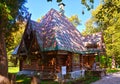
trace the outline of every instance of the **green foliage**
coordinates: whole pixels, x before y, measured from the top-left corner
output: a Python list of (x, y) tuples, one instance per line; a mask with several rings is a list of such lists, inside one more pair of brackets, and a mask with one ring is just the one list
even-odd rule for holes
[[(14, 36), (13, 37), (13, 33), (17, 30), (21, 31), (19, 30), (20, 26), (17, 25), (20, 25), (20, 21), (23, 21), (21, 20), (25, 18), (23, 17), (27, 15), (24, 14), (28, 13), (27, 10), (26, 6), (25, 8), (24, 6), (24, 2), (25, 4), (26, 0), (0, 0), (0, 26), (1, 24), (0, 28), (0, 32), (4, 32), (5, 34), (6, 39), (5, 39), (7, 47), (7, 49), (8, 51), (12, 49), (14, 47), (15, 49), (16, 43), (18, 46), (18, 42), (15, 41), (20, 40), (21, 37), (22, 36), (18, 34)], [(15, 39), (16, 37), (20, 37), (20, 38)], [(19, 22), (15, 22), (18, 20), (19, 20)], [(21, 34), (21, 32), (19, 33)]]
[(18, 31), (12, 32), (11, 33), (11, 34), (6, 36), (7, 38), (6, 39), (6, 43), (7, 49), (6, 47), (8, 59), (8, 66), (17, 66), (18, 60), (16, 59), (17, 58), (12, 56), (12, 52), (14, 51), (15, 47), (17, 47), (21, 40), (25, 27), (26, 24), (24, 23), (20, 24), (19, 23), (19, 27)]
[(106, 62), (109, 62), (105, 59), (107, 59), (106, 56), (102, 55), (101, 57), (100, 55), (100, 63), (102, 68), (106, 67)]
[[(56, 2), (62, 2), (62, 0), (56, 0)], [(49, 2), (53, 0), (47, 0)]]
[(28, 77), (24, 75), (20, 75), (16, 76), (16, 81), (17, 83), (26, 84), (30, 84), (31, 82), (31, 78)]
[(18, 73), (19, 71), (19, 67), (8, 67), (8, 72), (11, 73)]
[[(25, 75), (17, 75), (16, 77), (16, 81), (17, 83), (26, 84), (31, 84), (31, 78)], [(40, 84), (59, 84), (59, 83), (55, 81), (51, 81), (45, 80), (47, 81), (40, 81)]]
[[(1, 0), (0, 3), (0, 20), (2, 27), (8, 28), (9, 26), (10, 28), (10, 25), (15, 23), (16, 19), (19, 20), (17, 19), (21, 20), (23, 16), (27, 13), (27, 8), (23, 6), (26, 1), (27, 0)], [(6, 25), (7, 24), (9, 25)]]
[(63, 0), (57, 0), (57, 2), (61, 2)]
[[(81, 0), (81, 4), (82, 4), (86, 7), (88, 11), (92, 9), (93, 9), (94, 0)], [(60, 3), (61, 2), (63, 1), (61, 0), (56, 0), (56, 2)], [(47, 0), (48, 2), (52, 2), (52, 0)]]
[[(79, 84), (77, 83), (86, 84), (91, 84), (91, 83), (96, 81), (100, 79), (98, 78), (100, 77), (88, 76), (84, 78), (80, 78), (76, 80), (66, 82), (63, 84)], [(26, 75), (21, 75), (16, 77), (16, 81), (17, 83), (26, 84), (30, 84), (31, 79), (30, 78), (25, 76)], [(59, 82), (55, 81), (46, 80), (44, 81), (40, 81), (40, 84), (59, 84)]]
[[(7, 36), (10, 36), (12, 31), (18, 30), (18, 28), (16, 24), (16, 21), (23, 21), (24, 19), (24, 15), (25, 17), (27, 13), (28, 13), (26, 9), (26, 7), (24, 7), (24, 2), (25, 4), (26, 0), (0, 0), (0, 35), (1, 33), (0, 38), (1, 38), (0, 43), (1, 43), (0, 46), (1, 46), (0, 49), (1, 53), (0, 51), (0, 55), (2, 55), (4, 59), (2, 61), (3, 65), (0, 66), (2, 67), (4, 66), (3, 70), (1, 67), (0, 71), (1, 69), (1, 73), (0, 74), (2, 74), (7, 77), (8, 73), (7, 75), (8, 71), (8, 64), (7, 59), (8, 61), (6, 54), (6, 47), (4, 39), (6, 38), (8, 39)], [(10, 38), (9, 40), (12, 41)], [(9, 41), (8, 42), (9, 44)]]
[(113, 73), (120, 72), (120, 69), (112, 69), (108, 68), (107, 71), (107, 73)]
[(98, 32), (100, 30), (94, 26), (94, 20), (95, 22), (94, 18), (92, 18), (88, 20), (85, 24), (86, 27), (82, 33), (82, 34), (86, 36), (87, 35)]
[(0, 17), (2, 18), (3, 15), (5, 20), (6, 19), (11, 20), (12, 18), (11, 14), (10, 16), (11, 11), (10, 10), (6, 4), (6, 3), (3, 2), (2, 4), (0, 1)]
[[(15, 36), (13, 35), (15, 31), (16, 34), (16, 31), (20, 31), (19, 27), (20, 28), (21, 28), (20, 25), (21, 24), (20, 21), (22, 21), (22, 18), (23, 20), (25, 15), (26, 17), (25, 12), (27, 12), (27, 9), (23, 6), (26, 1), (27, 0), (1, 0), (0, 3), (0, 20), (1, 24), (0, 29), (5, 31), (3, 31), (5, 34), (6, 39), (5, 39), (7, 47), (7, 51), (11, 50), (14, 46), (15, 49), (16, 43), (18, 46), (18, 42), (15, 41), (20, 40), (21, 37), (21, 31), (20, 34), (17, 33)], [(16, 37), (20, 37), (20, 38), (15, 39)], [(19, 22), (15, 22), (18, 20), (19, 20)]]
[[(88, 76), (83, 77), (85, 78), (80, 78), (76, 80), (71, 81), (70, 84), (80, 84), (78, 83), (83, 84), (91, 84), (91, 83), (96, 81), (100, 79), (99, 77), (87, 75)], [(67, 84), (67, 83), (66, 82), (66, 84)], [(69, 83), (68, 82), (68, 84), (69, 84)]]
[[(18, 47), (18, 45), (20, 42), (25, 28), (26, 23), (22, 23), (18, 25), (19, 29), (17, 31), (9, 33), (6, 34), (6, 41), (7, 51), (9, 54), (9, 52), (13, 51), (13, 50), (17, 45)], [(14, 29), (14, 28), (13, 27), (13, 29)], [(10, 53), (10, 54), (11, 54), (12, 53)]]
[(87, 80), (86, 80), (84, 84), (91, 84), (91, 83), (96, 81), (100, 79), (101, 78), (93, 76), (85, 79), (89, 79)]
[[(100, 31), (103, 32), (104, 40), (106, 48), (106, 53), (107, 57), (106, 59), (108, 60), (106, 60), (109, 64), (107, 65), (112, 66), (116, 64), (120, 65), (120, 50), (119, 52), (120, 46), (120, 9), (119, 11), (120, 7), (120, 3), (119, 0), (104, 0), (103, 3), (99, 4), (99, 5), (96, 9), (92, 11), (92, 17), (89, 21), (89, 22), (86, 23), (86, 28), (84, 32), (83, 33), (87, 34), (96, 32)], [(110, 64), (110, 62), (113, 63), (115, 64)], [(95, 24), (95, 28), (94, 26)], [(114, 61), (115, 59), (115, 63)]]
[[(108, 25), (107, 23), (107, 28), (108, 29), (104, 30), (104, 34), (106, 35), (104, 35), (106, 46), (107, 50), (106, 48), (107, 54), (109, 56), (114, 56), (115, 60), (116, 63), (120, 64), (120, 59), (115, 59), (118, 58), (119, 58), (120, 53), (119, 48), (120, 50), (120, 38), (119, 40), (120, 36), (120, 29), (119, 31), (120, 27), (120, 24), (119, 26), (120, 22), (119, 23), (120, 19), (120, 14), (116, 12), (116, 15), (114, 12), (113, 15), (115, 15), (113, 18), (109, 19), (108, 23), (107, 21)], [(116, 19), (117, 18), (119, 19)], [(113, 60), (113, 57), (112, 58)]]
[(81, 3), (88, 9), (86, 10), (90, 10), (94, 8), (93, 7), (94, 0), (81, 0)]
[(41, 83), (39, 84), (60, 84), (56, 81), (41, 81)]
[(80, 25), (81, 20), (79, 19), (77, 15), (73, 15), (69, 18), (68, 19), (76, 28), (79, 24)]

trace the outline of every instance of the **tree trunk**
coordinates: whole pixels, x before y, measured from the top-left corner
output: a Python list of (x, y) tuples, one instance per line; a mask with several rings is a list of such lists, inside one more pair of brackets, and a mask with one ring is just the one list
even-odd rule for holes
[[(115, 68), (115, 56), (113, 51), (112, 56), (112, 68)], [(114, 42), (114, 36), (112, 34), (112, 45)], [(112, 47), (113, 49), (113, 46)]]
[(112, 68), (115, 68), (115, 56), (113, 54), (112, 59)]
[(8, 77), (8, 66), (7, 55), (6, 50), (5, 39), (4, 34), (1, 30), (0, 32), (0, 75), (7, 77)]

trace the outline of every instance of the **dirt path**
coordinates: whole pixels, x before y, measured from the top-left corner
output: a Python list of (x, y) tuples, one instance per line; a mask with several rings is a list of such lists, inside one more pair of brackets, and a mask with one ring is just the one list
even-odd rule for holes
[(110, 74), (97, 81), (93, 83), (90, 84), (120, 84), (120, 72), (118, 72), (116, 73)]

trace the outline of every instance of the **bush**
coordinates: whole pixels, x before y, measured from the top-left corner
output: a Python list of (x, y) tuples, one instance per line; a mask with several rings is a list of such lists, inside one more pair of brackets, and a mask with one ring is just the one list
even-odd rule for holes
[(112, 73), (119, 72), (120, 70), (115, 68), (116, 69), (107, 69), (107, 73)]
[(26, 84), (30, 84), (31, 80), (31, 78), (24, 75), (17, 75), (16, 77), (16, 81), (17, 83)]

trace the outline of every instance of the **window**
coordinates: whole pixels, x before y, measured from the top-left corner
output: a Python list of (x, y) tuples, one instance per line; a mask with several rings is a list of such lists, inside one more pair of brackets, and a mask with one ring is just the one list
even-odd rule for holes
[(80, 61), (79, 58), (79, 54), (74, 54), (73, 59), (73, 64), (75, 65), (79, 65)]

